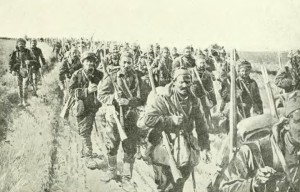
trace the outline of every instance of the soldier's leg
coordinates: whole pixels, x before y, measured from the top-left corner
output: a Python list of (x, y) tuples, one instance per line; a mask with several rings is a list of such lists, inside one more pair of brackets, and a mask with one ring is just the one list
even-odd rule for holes
[(193, 168), (194, 167), (189, 166), (186, 166), (179, 168), (183, 178), (181, 179), (176, 183), (175, 182), (174, 191), (177, 192), (182, 192), (184, 187), (184, 185), (186, 181), (189, 177)]
[(37, 71), (33, 71), (32, 74), (32, 80), (33, 94), (35, 96), (37, 96), (37, 74), (38, 76)]
[(80, 138), (81, 136), (83, 151), (82, 149), (83, 154), (81, 154), (85, 157), (89, 157), (92, 156), (92, 149), (91, 134), (95, 118), (95, 114), (93, 113), (88, 113), (90, 114), (85, 114), (87, 115), (77, 117), (78, 130), (79, 132)]
[(23, 90), (22, 89), (23, 93), (23, 104), (24, 106), (28, 106), (29, 104), (27, 103), (28, 95), (28, 88), (29, 82), (29, 78), (28, 76), (25, 78), (23, 78), (22, 86)]
[(117, 174), (117, 154), (120, 142), (120, 138), (117, 127), (116, 123), (111, 113), (106, 113), (105, 120), (106, 118), (105, 136), (107, 152), (108, 164), (108, 172), (105, 173), (100, 179), (103, 181), (107, 182), (111, 180), (116, 178)]
[(18, 105), (22, 105), (23, 99), (23, 78), (20, 74), (19, 72), (17, 76), (18, 88), (18, 92), (20, 100), (20, 104)]
[(153, 165), (153, 167), (155, 183), (157, 186), (157, 188), (158, 192), (167, 192), (172, 190), (173, 189), (174, 189), (175, 184), (173, 178), (170, 168), (171, 167), (158, 165)]

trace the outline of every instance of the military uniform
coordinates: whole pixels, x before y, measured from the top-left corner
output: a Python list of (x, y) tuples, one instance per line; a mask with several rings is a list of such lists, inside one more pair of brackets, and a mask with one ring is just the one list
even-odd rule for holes
[(294, 67), (295, 68), (291, 68), (287, 66), (279, 70), (275, 78), (275, 84), (280, 88), (284, 89), (286, 93), (289, 93), (295, 90), (300, 90), (300, 71), (299, 67), (298, 69)]
[[(184, 164), (179, 165), (181, 161), (177, 158), (182, 154), (175, 155), (175, 160), (178, 164), (179, 169), (183, 176), (182, 180), (175, 182), (173, 179), (169, 164), (167, 159), (169, 158), (167, 153), (159, 152), (161, 138), (160, 134), (163, 130), (171, 138), (171, 134), (176, 134), (177, 141), (176, 139), (170, 140), (174, 147), (179, 138), (184, 138), (188, 142), (188, 146), (193, 146), (189, 150), (195, 149), (196, 150), (210, 149), (209, 140), (209, 136), (207, 130), (207, 124), (200, 110), (200, 102), (196, 97), (189, 95), (187, 99), (182, 99), (172, 87), (171, 88), (167, 85), (164, 92), (168, 94), (158, 95), (154, 98), (148, 98), (145, 116), (145, 125), (148, 127), (153, 128), (153, 133), (157, 134), (154, 140), (148, 139), (155, 146), (151, 155), (155, 177), (155, 181), (158, 191), (162, 192), (173, 191), (179, 192), (183, 190), (184, 184), (190, 175), (192, 170), (195, 165), (191, 158)], [(172, 115), (180, 114), (184, 114), (184, 119), (181, 126), (176, 126), (171, 119)], [(197, 139), (193, 137), (192, 132), (194, 128), (194, 122), (196, 127)]]
[(84, 110), (82, 111), (76, 116), (79, 134), (81, 137), (83, 144), (83, 156), (87, 157), (92, 155), (92, 149), (91, 134), (95, 120), (95, 115), (101, 105), (101, 104), (97, 99), (97, 92), (88, 93), (87, 89), (90, 83), (99, 84), (99, 83), (103, 77), (103, 73), (95, 69), (93, 73), (87, 75), (83, 68), (82, 68), (74, 72), (70, 80), (69, 92), (72, 97), (76, 95), (77, 99), (82, 101), (83, 107)]
[(108, 54), (105, 58), (104, 61), (103, 61), (106, 68), (107, 72), (109, 72), (109, 73), (113, 71), (116, 66), (119, 66), (120, 56), (121, 54), (119, 53), (115, 55), (114, 55), (112, 53)]
[(82, 66), (82, 65), (79, 57), (74, 57), (76, 58), (72, 59), (69, 57), (65, 57), (60, 67), (59, 72), (59, 79), (60, 83), (66, 87), (67, 86), (65, 81), (68, 79), (70, 79), (73, 73), (77, 70), (83, 67)]
[[(33, 59), (35, 60), (34, 64), (33, 71), (34, 74), (32, 78), (33, 78), (34, 87), (37, 88), (37, 75), (39, 74), (39, 70), (42, 66), (43, 64), (44, 67), (46, 64), (46, 62), (41, 49), (37, 47), (35, 47), (30, 49), (32, 53), (32, 55), (34, 55)], [(42, 65), (41, 65), (40, 61), (41, 59), (42, 64)], [(40, 75), (42, 75), (41, 73)]]
[[(122, 147), (124, 151), (123, 165), (122, 182), (130, 181), (132, 176), (133, 166), (135, 160), (134, 156), (137, 150), (137, 125), (136, 125), (138, 117), (136, 108), (142, 105), (143, 101), (141, 97), (141, 81), (137, 75), (132, 69), (126, 73), (119, 71), (105, 76), (102, 82), (98, 87), (98, 98), (101, 103), (106, 106), (110, 106), (111, 105), (115, 106), (116, 111), (120, 112), (121, 108), (124, 115), (124, 130), (128, 138), (122, 141)], [(108, 178), (111, 176), (106, 175), (107, 180), (113, 179), (116, 175), (117, 161), (117, 154), (118, 150), (121, 140), (119, 135), (117, 126), (116, 122), (111, 113), (107, 112), (105, 117), (106, 119), (106, 146), (108, 153), (108, 160), (109, 170), (112, 178)], [(129, 100), (128, 105), (123, 106), (120, 108), (115, 98), (116, 96), (120, 98), (124, 98)]]
[[(27, 100), (28, 92), (28, 87), (30, 79), (29, 79), (32, 72), (33, 55), (29, 49), (24, 48), (23, 52), (18, 47), (10, 54), (9, 64), (9, 68), (10, 72), (14, 72), (17, 73), (18, 86), (19, 90), (18, 89), (19, 96), (21, 100), (26, 101)], [(26, 64), (25, 61), (29, 62), (29, 64)]]
[(153, 73), (155, 77), (155, 80), (156, 86), (164, 86), (169, 83), (171, 82), (172, 78), (171, 74), (172, 70), (172, 61), (169, 57), (165, 58), (161, 56), (158, 56), (153, 62), (151, 68), (152, 66)]

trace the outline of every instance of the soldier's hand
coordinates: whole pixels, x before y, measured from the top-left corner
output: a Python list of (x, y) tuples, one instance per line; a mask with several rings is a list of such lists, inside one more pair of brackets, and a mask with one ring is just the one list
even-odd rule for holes
[(174, 124), (177, 125), (177, 126), (182, 124), (183, 122), (183, 116), (182, 115), (180, 116), (173, 115), (172, 117), (171, 115), (171, 118)]
[(120, 98), (119, 100), (118, 98), (118, 102), (120, 106), (124, 106), (129, 104), (129, 100), (124, 98)]
[(265, 185), (267, 181), (269, 181), (272, 175), (273, 176), (275, 172), (276, 174), (276, 170), (275, 170), (271, 167), (266, 166), (262, 168), (259, 168), (256, 174), (256, 175), (253, 180), (253, 187), (258, 188)]
[(29, 60), (25, 60), (25, 64), (28, 65), (30, 64), (30, 61)]
[(88, 93), (92, 93), (96, 91), (97, 91), (97, 84), (91, 83), (90, 83), (88, 87)]

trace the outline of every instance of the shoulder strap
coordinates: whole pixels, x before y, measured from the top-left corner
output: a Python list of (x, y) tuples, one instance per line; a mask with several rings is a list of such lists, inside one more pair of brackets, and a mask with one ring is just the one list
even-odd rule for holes
[(253, 157), (257, 166), (258, 167), (260, 168), (265, 166), (265, 165), (262, 155), (259, 144), (258, 142), (248, 142), (250, 143), (245, 143), (250, 149), (253, 155)]

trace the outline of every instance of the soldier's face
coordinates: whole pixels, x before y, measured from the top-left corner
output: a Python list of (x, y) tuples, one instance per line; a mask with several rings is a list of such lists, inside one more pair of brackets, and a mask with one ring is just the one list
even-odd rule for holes
[(37, 41), (32, 41), (31, 43), (31, 47), (34, 48), (37, 46)]
[(240, 76), (243, 78), (248, 78), (250, 74), (251, 70), (248, 68), (244, 67), (240, 69), (239, 72)]
[(132, 67), (132, 59), (128, 57), (122, 57), (120, 63), (121, 70), (123, 70), (125, 72), (131, 69)]
[(186, 56), (190, 56), (191, 54), (191, 49), (187, 48), (185, 49), (184, 50), (184, 55)]
[(23, 42), (18, 42), (17, 45), (20, 50), (24, 50), (25, 46), (25, 43)]
[(77, 50), (73, 50), (71, 53), (71, 55), (72, 59), (73, 59), (80, 56), (80, 52)]
[(162, 54), (164, 58), (170, 57), (169, 56), (170, 54), (168, 50), (163, 50), (163, 53)]
[(117, 56), (119, 51), (118, 50), (117, 48), (113, 48), (112, 53), (115, 58)]
[(206, 62), (205, 59), (201, 59), (203, 58), (199, 59), (196, 61), (197, 68), (198, 70), (202, 70), (205, 69)]
[(172, 53), (175, 54), (177, 53), (177, 49), (175, 48), (173, 48)]
[(181, 75), (177, 77), (174, 83), (174, 86), (178, 93), (182, 95), (183, 96), (187, 96), (190, 92), (191, 80), (191, 76), (185, 75)]
[(93, 72), (95, 68), (96, 62), (94, 58), (89, 58), (89, 57), (85, 59), (84, 58), (82, 65), (83, 63), (83, 67), (85, 71), (89, 73), (93, 73)]
[(296, 143), (297, 141), (297, 144), (300, 144), (300, 110), (298, 110), (296, 111), (291, 114), (289, 123), (290, 127), (290, 131), (292, 138)]

